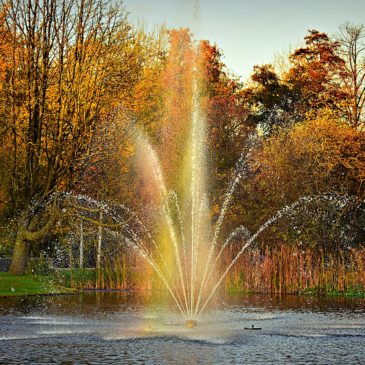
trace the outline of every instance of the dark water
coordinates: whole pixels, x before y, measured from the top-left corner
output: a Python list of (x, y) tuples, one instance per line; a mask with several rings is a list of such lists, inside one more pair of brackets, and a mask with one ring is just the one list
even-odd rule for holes
[[(0, 299), (0, 364), (198, 364), (365, 364), (365, 300), (321, 299), (291, 296), (274, 297), (268, 296), (227, 296), (201, 318), (198, 328), (191, 330), (185, 328), (181, 319), (173, 307), (163, 306), (155, 298), (138, 296), (130, 293), (87, 293), (80, 295)], [(253, 324), (263, 330), (251, 331), (243, 329)]]

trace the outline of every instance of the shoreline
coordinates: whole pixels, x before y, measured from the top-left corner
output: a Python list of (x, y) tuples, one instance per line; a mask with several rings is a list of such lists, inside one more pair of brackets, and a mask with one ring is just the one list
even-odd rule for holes
[[(139, 292), (139, 290), (127, 289), (91, 289), (89, 288), (80, 290), (71, 288), (63, 288), (59, 291), (41, 292), (24, 293), (14, 292), (4, 294), (0, 294), (0, 300), (3, 299), (19, 297), (51, 296), (73, 295), (77, 295), (85, 293), (126, 293)], [(233, 296), (238, 295), (257, 296), (255, 295), (270, 296), (292, 296), (314, 298), (333, 298), (356, 299), (365, 299), (365, 293), (352, 294), (350, 293), (330, 293), (324, 294), (308, 293), (302, 292), (304, 293), (262, 293), (238, 291), (225, 291), (225, 295)]]
[[(68, 286), (58, 282), (56, 277), (49, 275), (23, 275), (17, 276), (2, 272), (0, 275), (0, 298), (8, 298), (20, 296), (38, 296), (43, 295), (47, 296), (56, 295), (63, 295), (87, 293), (124, 293), (139, 292), (144, 290), (134, 288), (120, 289), (102, 289), (86, 287), (84, 288)], [(246, 291), (235, 288), (227, 288), (224, 290), (225, 294), (230, 295), (292, 295), (306, 297), (322, 297), (327, 298), (336, 297), (340, 297), (352, 299), (365, 299), (365, 289), (358, 287), (354, 288), (350, 288), (345, 292), (326, 290), (319, 288), (309, 288), (299, 292), (292, 292), (278, 293)], [(151, 292), (156, 292), (156, 290), (151, 290)]]

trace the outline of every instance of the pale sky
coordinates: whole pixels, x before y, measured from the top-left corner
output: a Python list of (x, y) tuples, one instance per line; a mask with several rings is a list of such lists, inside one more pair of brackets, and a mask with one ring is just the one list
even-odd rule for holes
[(249, 76), (254, 65), (272, 62), (275, 54), (285, 52), (299, 44), (309, 29), (315, 29), (332, 34), (336, 32), (339, 25), (349, 21), (356, 24), (365, 24), (365, 0), (277, 0), (273, 1), (267, 0), (199, 0), (124, 0), (124, 4), (130, 15), (131, 22), (143, 22), (148, 30), (160, 24), (175, 28), (188, 27), (192, 29), (196, 39), (208, 39), (212, 43), (216, 43), (223, 50), (225, 63), (235, 74), (245, 79)]

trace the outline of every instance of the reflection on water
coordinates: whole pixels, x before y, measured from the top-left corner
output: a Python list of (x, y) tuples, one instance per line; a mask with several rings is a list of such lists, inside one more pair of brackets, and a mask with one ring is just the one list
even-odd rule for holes
[[(174, 305), (160, 305), (157, 296), (138, 295), (131, 293), (117, 293), (97, 292), (78, 295), (27, 297), (0, 299), (0, 364), (43, 364), (47, 363), (82, 364), (227, 364), (273, 363), (361, 364), (365, 356), (365, 301), (361, 299), (300, 297), (296, 296), (228, 295), (214, 305), (200, 321), (198, 328), (192, 330), (186, 329), (178, 312), (174, 312)], [(258, 331), (248, 331), (243, 328), (252, 326), (263, 328)]]

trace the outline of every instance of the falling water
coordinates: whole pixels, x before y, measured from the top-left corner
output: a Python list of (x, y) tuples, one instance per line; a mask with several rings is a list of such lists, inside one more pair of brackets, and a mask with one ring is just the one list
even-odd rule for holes
[[(206, 131), (203, 115), (200, 109), (197, 83), (194, 79), (193, 88), (193, 101), (190, 138), (189, 146), (190, 150), (187, 169), (190, 173), (190, 188), (183, 206), (190, 206), (190, 214), (184, 215), (181, 210), (179, 198), (176, 192), (167, 189), (160, 162), (156, 152), (142, 132), (138, 133), (137, 145), (144, 155), (144, 161), (147, 160), (160, 195), (161, 209), (165, 224), (168, 230), (172, 249), (174, 253), (174, 263), (170, 270), (174, 272), (176, 266), (179, 276), (179, 285), (175, 282), (170, 284), (175, 286), (171, 290), (180, 309), (184, 308), (184, 316), (190, 319), (194, 317), (197, 306), (201, 300), (201, 284), (203, 253), (208, 252), (209, 239), (208, 234), (210, 230), (208, 217), (210, 209), (207, 197), (205, 183), (206, 155), (205, 151)], [(167, 283), (168, 279), (157, 265), (152, 265), (165, 284)], [(180, 296), (184, 299), (179, 300)]]

